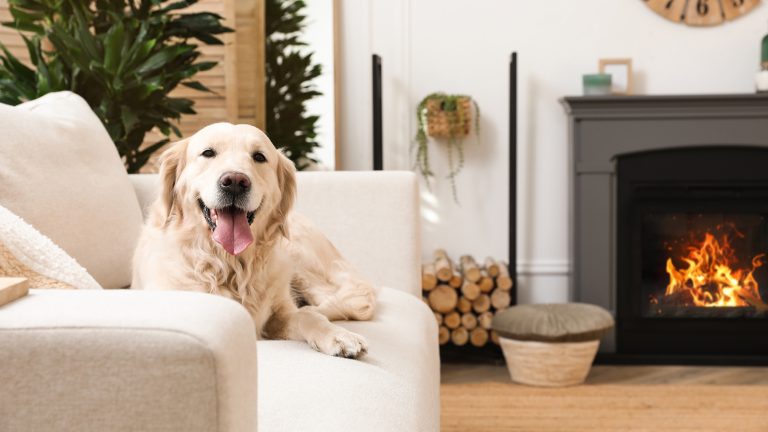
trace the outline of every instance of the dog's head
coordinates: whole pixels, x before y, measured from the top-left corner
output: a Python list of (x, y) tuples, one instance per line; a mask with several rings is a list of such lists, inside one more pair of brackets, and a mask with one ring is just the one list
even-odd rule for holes
[(176, 143), (161, 156), (160, 175), (163, 183), (159, 204), (161, 214), (157, 215), (157, 222), (164, 226), (175, 223), (198, 225), (210, 231), (214, 241), (232, 255), (240, 254), (254, 241), (254, 237), (268, 237), (277, 232), (287, 236), (285, 219), (293, 204), (296, 189), (294, 164), (282, 154), (262, 131), (252, 126), (217, 123), (204, 128), (189, 138)]

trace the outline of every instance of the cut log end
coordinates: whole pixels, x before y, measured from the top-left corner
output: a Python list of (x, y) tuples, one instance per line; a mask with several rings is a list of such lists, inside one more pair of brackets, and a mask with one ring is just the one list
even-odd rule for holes
[(488, 330), (481, 327), (479, 327), (472, 330), (470, 334), (470, 342), (473, 346), (480, 347), (485, 346), (489, 339), (489, 335)]
[(447, 285), (438, 285), (435, 289), (429, 292), (428, 297), (429, 304), (433, 311), (444, 313), (449, 313), (457, 306), (458, 296), (455, 289)]
[(468, 330), (462, 327), (458, 327), (458, 328), (451, 331), (451, 341), (457, 346), (461, 346), (466, 345), (469, 339), (469, 334)]
[(443, 320), (446, 327), (450, 329), (454, 329), (458, 328), (461, 324), (462, 320), (461, 319), (461, 315), (455, 311), (445, 315)]
[(438, 341), (440, 345), (444, 345), (450, 340), (451, 336), (451, 332), (448, 328), (444, 326), (440, 326), (439, 328), (438, 337)]
[(478, 324), (478, 321), (477, 316), (471, 313), (466, 313), (461, 316), (461, 325), (465, 328), (469, 330), (472, 330), (476, 328)]
[(505, 309), (509, 307), (511, 303), (511, 296), (509, 292), (500, 289), (496, 289), (491, 295), (490, 300), (492, 305), (496, 310), (500, 310)]
[(476, 282), (483, 276), (475, 260), (469, 255), (464, 255), (460, 257), (460, 262), (461, 270), (463, 274), (465, 279), (471, 282)]
[(491, 306), (490, 298), (487, 294), (483, 294), (473, 301), (473, 310), (479, 314), (485, 312), (489, 310)]
[(493, 316), (493, 313), (489, 311), (482, 313), (478, 316), (478, 322), (481, 327), (487, 329), (487, 330), (491, 329)]
[(497, 277), (499, 274), (499, 265), (495, 260), (490, 257), (489, 257), (485, 259), (484, 266), (486, 273), (491, 277)]
[(481, 293), (480, 287), (476, 284), (468, 281), (466, 281), (461, 289), (463, 296), (470, 300), (475, 300)]
[(436, 287), (438, 281), (435, 272), (434, 264), (428, 264), (423, 266), (422, 271), (422, 289), (425, 291), (430, 291)]

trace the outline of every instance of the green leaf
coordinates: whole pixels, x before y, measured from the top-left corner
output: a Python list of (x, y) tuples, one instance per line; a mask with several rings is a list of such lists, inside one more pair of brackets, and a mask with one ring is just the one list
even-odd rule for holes
[(162, 49), (151, 56), (141, 65), (137, 68), (136, 72), (140, 74), (145, 74), (155, 70), (164, 66), (185, 52), (192, 50), (194, 47), (187, 45), (177, 45)]
[(200, 91), (211, 92), (211, 90), (207, 87), (201, 83), (197, 81), (185, 81), (187, 82), (182, 82), (181, 84), (187, 87), (195, 89)]
[(124, 28), (122, 22), (119, 22), (110, 28), (105, 37), (104, 46), (105, 53), (104, 58), (104, 66), (106, 70), (113, 74), (117, 71), (121, 59), (124, 40)]

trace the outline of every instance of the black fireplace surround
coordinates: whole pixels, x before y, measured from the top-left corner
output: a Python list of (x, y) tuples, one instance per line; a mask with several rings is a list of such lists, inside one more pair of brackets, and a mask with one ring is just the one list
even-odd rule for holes
[[(768, 268), (760, 265), (768, 248), (768, 148), (726, 146), (661, 150), (624, 155), (617, 157), (617, 351), (624, 354), (736, 356), (768, 355), (768, 308), (760, 299), (768, 299)], [(677, 277), (690, 265), (685, 258), (696, 262), (694, 275), (678, 285), (675, 295), (665, 295), (667, 285), (671, 283), (667, 268), (668, 261)], [(706, 270), (716, 273), (719, 264), (727, 296), (707, 277)], [(702, 280), (698, 298), (692, 293), (696, 278)], [(731, 276), (729, 285), (723, 275), (730, 270), (739, 277)], [(744, 291), (745, 300), (738, 294), (742, 285), (747, 285)], [(730, 265), (731, 269), (716, 261), (716, 256)], [(708, 244), (702, 247), (708, 233), (711, 237)], [(758, 267), (752, 271), (754, 256)]]
[(571, 249), (570, 300), (595, 304), (610, 310), (616, 318), (616, 329), (602, 340), (597, 361), (618, 363), (697, 364), (768, 364), (768, 166), (768, 95), (764, 94), (718, 95), (570, 97), (562, 99), (568, 114), (572, 186), (570, 219)]

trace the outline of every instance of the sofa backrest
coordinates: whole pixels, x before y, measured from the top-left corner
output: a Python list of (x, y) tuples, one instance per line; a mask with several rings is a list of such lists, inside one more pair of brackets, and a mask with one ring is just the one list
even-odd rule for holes
[[(420, 222), (418, 202), (418, 186), (415, 174), (406, 171), (352, 172), (339, 171), (335, 172), (301, 172), (297, 174), (298, 197), (295, 209), (312, 220), (340, 251), (363, 275), (379, 286), (386, 286), (411, 293), (420, 297)], [(130, 175), (139, 200), (144, 211), (154, 201), (159, 187), (157, 175)]]

